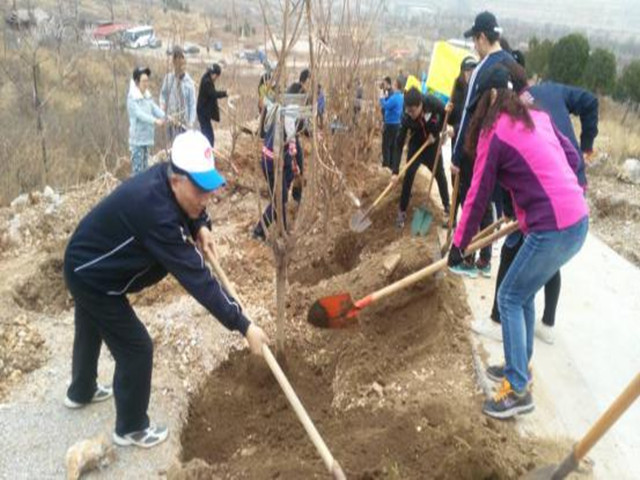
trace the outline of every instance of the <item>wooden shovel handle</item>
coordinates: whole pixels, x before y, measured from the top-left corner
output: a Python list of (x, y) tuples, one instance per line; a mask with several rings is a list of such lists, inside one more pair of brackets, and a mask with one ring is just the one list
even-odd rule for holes
[(429, 183), (427, 191), (427, 197), (429, 200), (431, 192), (433, 183), (439, 164), (441, 155), (440, 155), (442, 147), (442, 138), (447, 130), (450, 111), (446, 109), (442, 129), (438, 139), (438, 143), (436, 151), (436, 155), (435, 159), (432, 173)]
[(608, 430), (640, 395), (640, 373), (638, 373), (621, 394), (616, 399), (607, 410), (596, 422), (574, 448), (574, 457), (577, 462), (583, 458), (594, 445)]
[(340, 466), (332, 455), (303, 406), (288, 380), (268, 346), (264, 344), (263, 349), (263, 354), (266, 361), (284, 393), (307, 433), (320, 455), (326, 467), (336, 479), (342, 479), (346, 478)]
[(460, 175), (459, 171), (454, 174), (453, 189), (450, 208), (449, 216), (447, 224), (447, 230), (446, 243), (449, 243), (452, 235), (453, 227), (457, 206), (457, 202), (459, 190), (460, 180)]
[(445, 241), (441, 248), (441, 257), (449, 250), (452, 239), (453, 229), (454, 220), (457, 208), (457, 200), (459, 189), (460, 179), (460, 175), (458, 171), (454, 175), (453, 190), (448, 221), (447, 224), (447, 233)]
[[(506, 217), (502, 217), (478, 233), (472, 238), (472, 243), (477, 241), (485, 237), (496, 229), (508, 219)], [(452, 230), (448, 234), (446, 241), (441, 250), (441, 255), (443, 255), (449, 250), (452, 239)]]
[[(433, 144), (434, 140), (432, 136), (429, 136), (423, 144), (405, 164), (398, 174), (398, 178), (401, 178), (410, 166), (417, 160), (419, 156), (429, 145)], [(386, 188), (381, 193), (367, 210), (365, 216), (366, 216), (376, 207), (395, 185), (395, 181), (390, 181)]]
[[(374, 302), (410, 286), (426, 278), (447, 266), (447, 258), (443, 258), (422, 269), (415, 272), (392, 284), (377, 291), (365, 298), (367, 300), (364, 304), (369, 304)], [(517, 221), (513, 221), (504, 228), (473, 243), (464, 251), (465, 255), (472, 253), (515, 231), (519, 228)], [(361, 306), (361, 300), (356, 305)]]
[[(271, 351), (267, 344), (263, 344), (262, 353), (268, 365), (309, 437), (316, 448), (327, 468), (331, 473), (335, 479), (341, 480), (346, 478), (340, 466), (331, 453), (312, 421)], [(216, 275), (224, 287), (234, 298), (241, 306), (243, 306), (234, 288), (223, 270), (217, 260), (206, 253), (207, 260), (212, 266)]]
[(507, 220), (506, 217), (501, 217), (501, 218), (497, 220), (490, 225), (488, 226), (473, 237), (472, 242), (479, 240), (487, 235), (504, 223)]

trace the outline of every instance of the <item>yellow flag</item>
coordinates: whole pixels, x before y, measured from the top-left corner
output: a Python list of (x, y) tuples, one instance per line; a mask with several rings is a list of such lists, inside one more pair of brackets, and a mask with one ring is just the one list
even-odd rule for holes
[(422, 91), (422, 86), (420, 81), (413, 75), (409, 75), (406, 82), (405, 87), (405, 92), (408, 92), (410, 89), (415, 88), (419, 91)]
[(468, 50), (454, 46), (445, 41), (439, 41), (435, 43), (430, 63), (426, 85), (428, 90), (444, 96), (448, 98), (451, 94), (456, 79), (460, 72), (460, 65), (463, 59), (474, 55)]

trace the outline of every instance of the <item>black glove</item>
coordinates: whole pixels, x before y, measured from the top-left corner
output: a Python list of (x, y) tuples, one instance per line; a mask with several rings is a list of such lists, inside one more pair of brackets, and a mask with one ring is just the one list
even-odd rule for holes
[(447, 263), (449, 267), (454, 267), (462, 263), (464, 259), (463, 255), (463, 251), (458, 247), (453, 244), (449, 252), (448, 257)]

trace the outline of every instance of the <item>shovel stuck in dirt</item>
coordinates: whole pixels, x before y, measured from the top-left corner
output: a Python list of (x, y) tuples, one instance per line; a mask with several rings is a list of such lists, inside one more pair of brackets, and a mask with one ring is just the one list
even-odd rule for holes
[[(420, 206), (414, 210), (411, 226), (411, 233), (415, 236), (426, 236), (433, 221), (433, 214), (424, 206)], [(441, 157), (442, 143), (443, 139), (446, 135), (450, 111), (446, 111), (441, 132), (438, 138), (438, 141), (434, 163), (429, 182), (427, 192), (427, 201), (430, 199), (432, 188)]]
[[(312, 421), (280, 366), (268, 345), (263, 344), (262, 353), (266, 362), (281, 388), (295, 413), (321, 457), (326, 467), (334, 480), (346, 480), (346, 477), (340, 465), (334, 458)], [(233, 296), (239, 304), (243, 305), (225, 273), (216, 259), (205, 253), (207, 261), (211, 264), (219, 281), (221, 282), (225, 290)]]
[[(364, 308), (384, 298), (410, 286), (438, 272), (447, 266), (447, 259), (443, 258), (416, 272), (354, 302), (349, 293), (342, 293), (321, 298), (312, 305), (308, 313), (308, 322), (317, 327), (322, 328), (337, 329), (344, 328), (357, 323), (357, 315)], [(519, 229), (517, 221), (513, 221), (504, 228), (480, 239), (476, 236), (473, 243), (466, 249), (465, 254), (472, 253)]]
[(639, 372), (627, 387), (616, 399), (607, 410), (600, 417), (587, 433), (574, 447), (567, 457), (558, 465), (549, 465), (533, 471), (525, 475), (521, 480), (560, 480), (565, 478), (572, 472), (577, 469), (579, 462), (631, 405), (635, 402), (640, 395), (640, 374)]
[[(369, 216), (385, 197), (392, 189), (396, 183), (396, 181), (392, 180), (370, 206), (364, 210), (358, 209), (352, 216), (350, 222), (350, 229), (355, 232), (360, 233), (365, 231), (371, 226), (372, 222)], [(411, 158), (407, 161), (405, 165), (400, 171), (398, 175), (398, 180), (402, 177), (408, 168), (417, 160), (419, 156), (429, 145), (433, 144), (434, 138), (430, 136)]]

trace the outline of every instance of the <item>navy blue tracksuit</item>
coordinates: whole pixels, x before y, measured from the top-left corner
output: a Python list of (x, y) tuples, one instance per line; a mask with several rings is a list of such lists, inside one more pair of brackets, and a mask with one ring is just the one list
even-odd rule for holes
[[(597, 97), (588, 91), (581, 88), (565, 85), (553, 82), (544, 82), (531, 87), (527, 91), (531, 101), (537, 106), (548, 113), (561, 133), (568, 138), (580, 154), (580, 162), (577, 173), (580, 186), (587, 185), (584, 160), (581, 152), (588, 152), (592, 150), (594, 141), (598, 133), (598, 113), (599, 105)], [(580, 116), (581, 129), (580, 142), (578, 142), (571, 120), (571, 114)]]
[(64, 272), (67, 285), (75, 301), (75, 331), (72, 368), (72, 383), (68, 390), (69, 399), (81, 403), (90, 402), (96, 388), (97, 364), (102, 341), (106, 343), (116, 362), (113, 386), (116, 406), (116, 434), (122, 435), (147, 428), (149, 424), (147, 413), (151, 382), (153, 347), (150, 336), (128, 302), (126, 294), (139, 291), (158, 282), (169, 273), (173, 274), (184, 288), (228, 329), (246, 333), (250, 323), (235, 300), (226, 293), (207, 268), (201, 254), (191, 241), (201, 226), (211, 226), (205, 211), (198, 220), (190, 220), (180, 208), (170, 187), (166, 163), (161, 163), (126, 181), (104, 199), (80, 222), (67, 247), (64, 260)]

